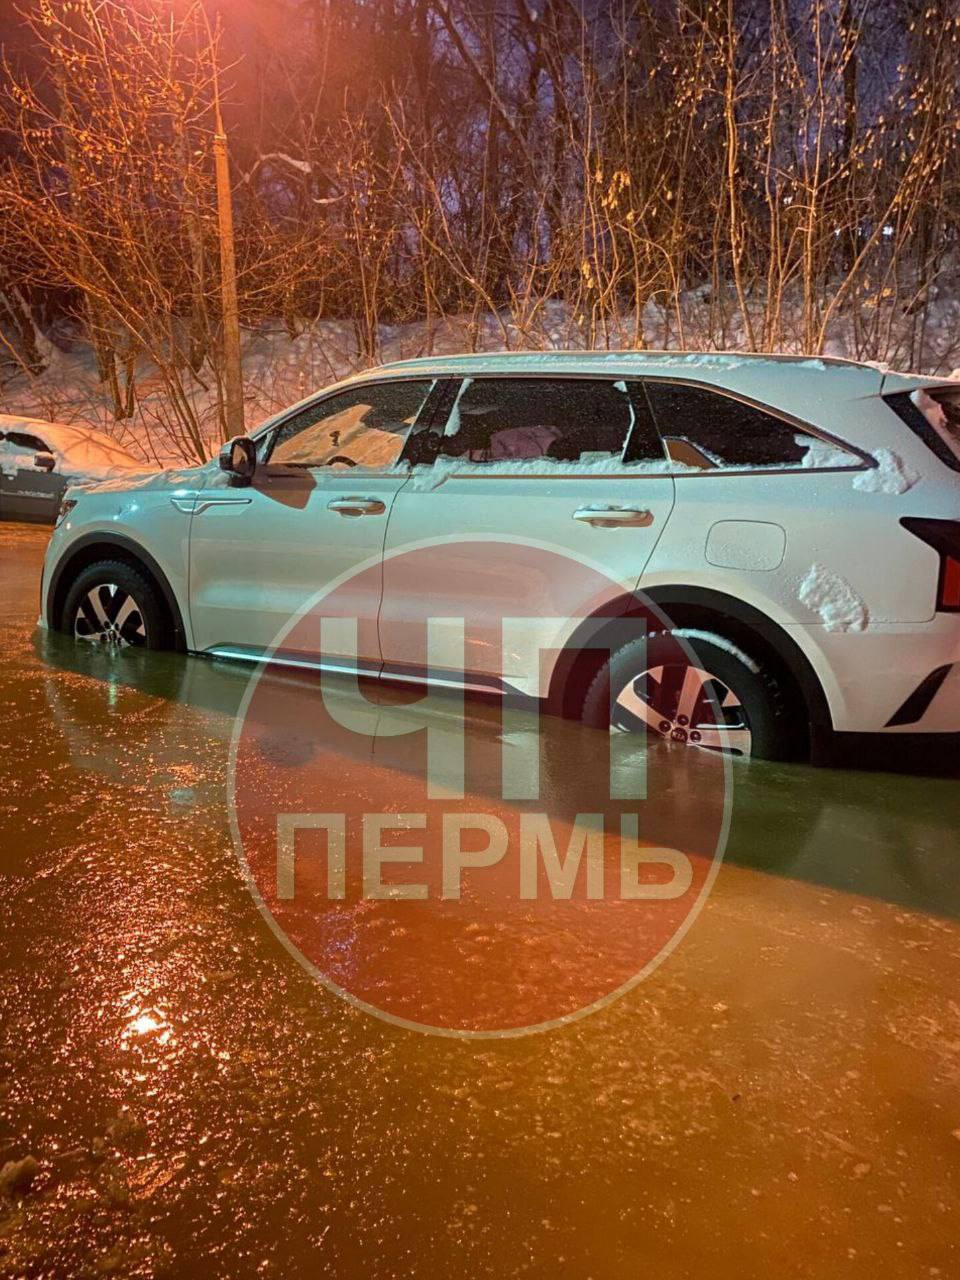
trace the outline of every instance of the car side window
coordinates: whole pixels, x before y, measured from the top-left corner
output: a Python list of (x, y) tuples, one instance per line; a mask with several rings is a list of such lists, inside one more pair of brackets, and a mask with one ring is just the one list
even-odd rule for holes
[(47, 453), (51, 452), (48, 445), (35, 435), (14, 430), (6, 432), (6, 440), (13, 444), (18, 446), (25, 450), (36, 452)]
[[(626, 383), (599, 379), (519, 377), (465, 379), (450, 415), (440, 447), (441, 456), (462, 459), (472, 465), (504, 466), (538, 459), (602, 466), (605, 460), (617, 461), (621, 456), (636, 419)], [(651, 445), (657, 458), (664, 456), (658, 440)]]
[(837, 444), (823, 440), (757, 407), (707, 388), (650, 381), (646, 386), (652, 409), (669, 457), (679, 470), (784, 469), (818, 469), (862, 466), (862, 459)]
[(408, 436), (427, 400), (434, 380), (404, 380), (359, 386), (308, 405), (279, 426), (268, 462), (291, 466), (381, 469), (389, 467), (398, 461)]

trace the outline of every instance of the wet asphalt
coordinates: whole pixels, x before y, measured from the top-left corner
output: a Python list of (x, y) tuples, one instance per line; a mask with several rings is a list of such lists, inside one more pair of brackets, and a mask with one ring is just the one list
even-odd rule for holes
[(953, 763), (835, 771), (802, 766), (738, 765), (729, 850), (707, 902), (680, 946), (639, 986), (591, 1016), (542, 1034), (498, 1040), (443, 1039), (386, 1023), (330, 993), (299, 966), (265, 923), (239, 870), (225, 804), (227, 754), (248, 672), (175, 654), (128, 654), (121, 666), (36, 630), (39, 570), (46, 530), (0, 524), (0, 1130), (0, 1166), (33, 1157), (28, 1173), (0, 1181), (0, 1276), (287, 1277), (751, 1277), (951, 1277), (960, 1274), (960, 795)]

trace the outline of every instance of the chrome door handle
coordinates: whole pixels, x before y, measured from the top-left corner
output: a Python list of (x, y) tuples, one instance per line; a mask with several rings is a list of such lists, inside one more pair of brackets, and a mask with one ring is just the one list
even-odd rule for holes
[(345, 496), (333, 499), (327, 505), (327, 509), (349, 517), (354, 517), (383, 514), (386, 509), (385, 503), (378, 499)]
[(199, 495), (199, 491), (192, 491), (183, 489), (176, 492), (176, 494), (170, 497), (171, 505), (177, 510), (185, 514), (193, 514), (196, 502)]
[(211, 507), (230, 506), (242, 506), (249, 505), (253, 499), (249, 497), (208, 497), (201, 494), (177, 497), (171, 497), (170, 501), (175, 508), (185, 514), (199, 514)]
[(584, 507), (573, 512), (573, 519), (589, 524), (593, 527), (650, 527), (654, 521), (653, 513), (646, 509), (622, 507), (611, 508), (595, 507)]

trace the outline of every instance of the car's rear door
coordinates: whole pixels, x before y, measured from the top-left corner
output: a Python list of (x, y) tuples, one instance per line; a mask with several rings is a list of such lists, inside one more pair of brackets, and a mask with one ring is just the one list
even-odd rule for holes
[[(249, 487), (237, 487), (219, 471), (201, 492), (182, 501), (185, 518), (190, 520), (190, 615), (195, 649), (252, 657), (277, 643), (279, 635), (307, 601), (336, 580), (373, 562), (375, 572), (365, 574), (354, 605), (358, 623), (358, 653), (339, 656), (379, 663), (376, 621), (380, 600), (379, 560), (392, 504), (409, 471), (398, 463), (407, 434), (431, 412), (433, 380), (419, 378), (367, 383), (320, 398), (281, 422), (262, 450), (266, 455)], [(320, 657), (319, 634), (311, 644), (307, 630), (298, 631), (291, 656)]]
[[(503, 376), (466, 377), (456, 391), (433, 468), (420, 467), (396, 497), (387, 532), (379, 635), (386, 669), (412, 673), (427, 666), (427, 622), (431, 630), (430, 673), (434, 678), (466, 676), (468, 683), (511, 686), (538, 693), (544, 671), (539, 652), (556, 644), (565, 626), (557, 620), (584, 615), (601, 574), (624, 592), (634, 591), (674, 505), (674, 485), (644, 399), (627, 383), (610, 378)], [(503, 638), (504, 619), (511, 634)]]

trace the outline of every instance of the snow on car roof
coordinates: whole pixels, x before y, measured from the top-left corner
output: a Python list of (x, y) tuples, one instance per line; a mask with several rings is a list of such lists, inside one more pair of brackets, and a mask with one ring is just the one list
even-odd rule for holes
[(328, 396), (356, 386), (392, 378), (472, 377), (503, 374), (604, 376), (618, 378), (658, 377), (707, 385), (779, 410), (794, 419), (834, 429), (838, 405), (896, 390), (944, 384), (948, 379), (888, 371), (883, 365), (847, 360), (840, 357), (736, 352), (671, 352), (642, 350), (564, 351), (482, 352), (412, 358), (363, 370), (309, 393), (296, 404), (266, 418), (253, 432), (258, 436), (273, 428), (277, 422), (314, 402), (318, 396)]
[(705, 381), (734, 388), (739, 384), (775, 378), (808, 381), (806, 375), (827, 373), (841, 379), (849, 389), (858, 381), (861, 389), (850, 394), (877, 394), (885, 380), (888, 386), (940, 385), (951, 380), (891, 369), (884, 364), (823, 355), (740, 352), (697, 352), (638, 350), (597, 350), (558, 351), (530, 351), (466, 353), (409, 359), (389, 363), (354, 376), (351, 381), (387, 374), (422, 373), (465, 374), (571, 372), (656, 376)]
[(355, 375), (346, 381), (352, 384), (386, 376), (443, 375), (479, 376), (505, 374), (578, 374), (621, 377), (661, 377), (709, 384), (774, 402), (781, 396), (814, 397), (823, 393), (823, 378), (809, 375), (830, 373), (832, 393), (844, 399), (879, 394), (884, 374), (878, 367), (837, 358), (730, 352), (667, 352), (618, 350), (590, 351), (482, 352), (419, 358), (390, 363)]
[(384, 365), (356, 375), (326, 392), (367, 381), (393, 377), (421, 376), (578, 375), (624, 378), (655, 377), (707, 385), (780, 409), (805, 421), (825, 423), (835, 413), (837, 404), (880, 394), (885, 374), (878, 367), (830, 357), (796, 356), (754, 353), (619, 351), (556, 351), (480, 353), (418, 358)]
[(536, 351), (465, 353), (432, 357), (421, 357), (381, 365), (381, 371), (424, 370), (441, 367), (460, 368), (468, 367), (473, 371), (506, 371), (516, 367), (547, 368), (568, 365), (580, 365), (592, 371), (598, 368), (630, 371), (642, 367), (648, 374), (658, 368), (668, 369), (672, 372), (687, 370), (733, 370), (748, 364), (769, 363), (813, 370), (821, 372), (831, 367), (869, 369), (867, 364), (834, 357), (735, 352), (691, 352), (636, 350), (595, 350), (561, 351)]

